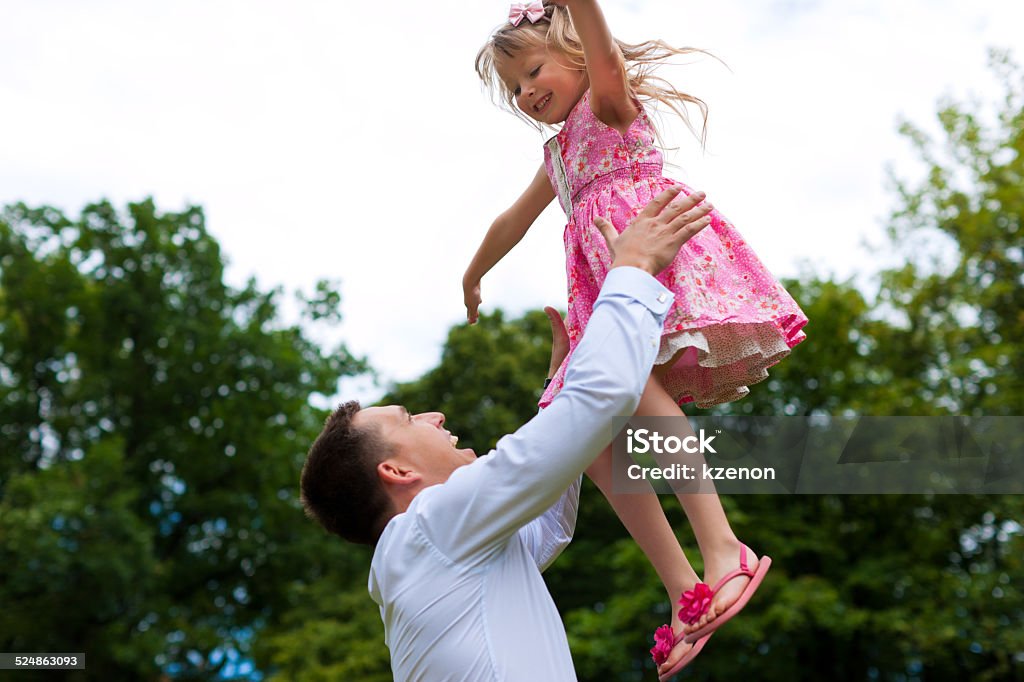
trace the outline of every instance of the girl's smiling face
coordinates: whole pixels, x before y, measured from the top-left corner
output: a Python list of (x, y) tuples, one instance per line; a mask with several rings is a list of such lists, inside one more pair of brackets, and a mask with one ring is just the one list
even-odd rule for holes
[(586, 91), (588, 84), (585, 70), (578, 69), (562, 55), (541, 46), (536, 48), (523, 50), (511, 57), (504, 58), (496, 65), (499, 74), (509, 91), (513, 93), (516, 104), (520, 110), (530, 118), (541, 123), (551, 125), (563, 122)]

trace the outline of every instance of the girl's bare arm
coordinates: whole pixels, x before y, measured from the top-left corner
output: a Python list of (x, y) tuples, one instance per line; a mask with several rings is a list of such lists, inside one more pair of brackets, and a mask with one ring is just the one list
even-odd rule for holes
[(480, 293), (480, 282), (483, 276), (509, 252), (521, 240), (540, 214), (554, 198), (554, 191), (542, 165), (530, 184), (513, 205), (494, 220), (466, 271), (463, 279), (464, 299), (467, 310), (467, 319), (474, 324), (478, 317), (478, 308), (481, 302)]
[(567, 7), (583, 47), (591, 93), (591, 107), (594, 113), (602, 122), (624, 134), (639, 112), (629, 92), (625, 76), (625, 66), (620, 52), (614, 40), (597, 0), (554, 0), (558, 3)]

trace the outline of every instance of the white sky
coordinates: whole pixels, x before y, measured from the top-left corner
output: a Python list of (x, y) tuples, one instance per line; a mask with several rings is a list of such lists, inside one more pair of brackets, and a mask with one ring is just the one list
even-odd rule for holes
[[(164, 2), (136, 0), (0, 0), (0, 202), (50, 203), (73, 213), (103, 196), (118, 204), (152, 195), (164, 211), (200, 203), (231, 264), (228, 279), (309, 291), (320, 277), (342, 280), (344, 324), (332, 335), (369, 358), (385, 380), (411, 380), (436, 363), (447, 329), (463, 319), (461, 275), (492, 219), (518, 196), (542, 159), (540, 134), (488, 102), (471, 67), (476, 51), (507, 12), (507, 2), (410, 2), (183, 0)], [(731, 71), (709, 60), (665, 71), (677, 86), (708, 101), (711, 109), (707, 152), (702, 152), (680, 123), (665, 116), (667, 141), (679, 147), (669, 174), (707, 192), (778, 276), (795, 276), (804, 262), (841, 276), (872, 270), (883, 256), (860, 245), (881, 235), (880, 223), (895, 203), (884, 173), (889, 163), (904, 177), (917, 171), (909, 146), (895, 131), (901, 115), (930, 129), (941, 96), (990, 98), (999, 91), (986, 67), (988, 46), (1010, 47), (1020, 60), (1024, 4), (1018, 0), (719, 0), (701, 3), (672, 0), (603, 0), (613, 33), (630, 42), (654, 37), (710, 50), (726, 62)], [(500, 305), (514, 314), (550, 303), (564, 308), (563, 218), (555, 201), (517, 248), (483, 280), (484, 310)], [(354, 381), (343, 385), (346, 395), (372, 400), (381, 390)]]

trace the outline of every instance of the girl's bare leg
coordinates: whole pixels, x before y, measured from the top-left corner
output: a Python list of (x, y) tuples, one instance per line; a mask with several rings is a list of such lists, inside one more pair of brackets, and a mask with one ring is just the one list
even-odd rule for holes
[[(587, 470), (587, 474), (608, 500), (620, 520), (641, 549), (655, 570), (666, 589), (672, 612), (671, 629), (681, 638), (667, 662), (670, 666), (693, 647), (681, 641), (683, 625), (679, 619), (676, 603), (683, 591), (691, 589), (699, 579), (684, 553), (666, 517), (660, 502), (654, 490), (648, 486), (649, 494), (627, 493), (615, 493), (612, 485), (613, 467), (611, 447), (607, 447)], [(651, 401), (648, 396), (654, 387), (664, 392), (657, 380), (652, 377), (648, 382), (638, 412), (654, 410), (659, 404)], [(674, 412), (679, 413), (678, 407), (673, 404)]]
[[(699, 492), (689, 492), (683, 488), (676, 489), (676, 494), (693, 529), (704, 563), (704, 582), (712, 586), (727, 573), (738, 568), (741, 544), (732, 530), (712, 481), (700, 481)], [(664, 389), (658, 380), (652, 379), (648, 383), (637, 411), (637, 416), (674, 416), (678, 418), (664, 423), (678, 426), (669, 433), (659, 428), (661, 435), (674, 435), (680, 438), (696, 435), (681, 409)], [(742, 576), (727, 582), (715, 596), (708, 612), (695, 624), (682, 626), (686, 633), (700, 628), (736, 601), (750, 580)], [(704, 459), (700, 454), (686, 456), (686, 463), (695, 467), (699, 475)], [(748, 564), (752, 570), (756, 568), (758, 556), (748, 552)]]
[(644, 553), (666, 588), (673, 603), (677, 600), (682, 590), (689, 589), (698, 581), (698, 577), (684, 553), (666, 517), (660, 501), (652, 488), (648, 494), (626, 493), (615, 493), (612, 489), (612, 458), (610, 447), (604, 450), (586, 472), (608, 500), (620, 520)]
[[(691, 589), (699, 579), (674, 535), (656, 495), (652, 488), (649, 494), (617, 493), (612, 489), (613, 467), (611, 450), (608, 446), (587, 470), (588, 475), (603, 493), (626, 528), (651, 563), (666, 589), (672, 608), (672, 630), (677, 634), (696, 630), (712, 620), (738, 598), (749, 579), (742, 577), (729, 581), (715, 596), (708, 613), (692, 625), (683, 624), (679, 619), (676, 603), (683, 591)], [(733, 532), (711, 481), (700, 481), (697, 492), (688, 492), (686, 488), (677, 489), (676, 494), (691, 524), (704, 561), (704, 581), (711, 586), (727, 573), (738, 567), (740, 543)], [(681, 409), (666, 392), (657, 378), (652, 375), (641, 398), (636, 415), (642, 417), (674, 417), (672, 423), (675, 427), (671, 433), (663, 427), (658, 430), (663, 435), (675, 435), (681, 438), (695, 434)], [(668, 670), (693, 646), (680, 639), (661, 669)], [(700, 471), (701, 455), (687, 458), (686, 463)], [(750, 568), (756, 568), (757, 556), (748, 554)]]

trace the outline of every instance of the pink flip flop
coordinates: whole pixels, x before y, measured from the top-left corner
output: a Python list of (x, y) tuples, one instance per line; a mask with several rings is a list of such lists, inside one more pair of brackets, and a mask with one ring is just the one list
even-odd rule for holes
[(748, 546), (741, 545), (740, 554), (740, 568), (730, 572), (709, 589), (705, 583), (699, 583), (691, 590), (684, 592), (679, 602), (686, 614), (680, 613), (680, 618), (690, 624), (697, 622), (709, 609), (712, 599), (726, 582), (740, 576), (746, 576), (751, 579), (737, 600), (715, 619), (701, 628), (684, 636), (684, 642), (691, 643), (706, 637), (722, 626), (743, 609), (763, 580), (771, 564), (771, 558), (766, 556), (761, 557), (755, 571), (750, 570), (747, 563)]
[[(683, 635), (676, 636), (668, 625), (662, 625), (655, 633), (655, 646), (651, 650), (651, 654), (655, 663), (659, 665), (665, 661), (674, 646), (683, 640)], [(709, 635), (696, 642), (690, 650), (674, 665), (672, 669), (659, 676), (659, 682), (665, 682), (682, 670), (701, 652), (710, 636)]]

